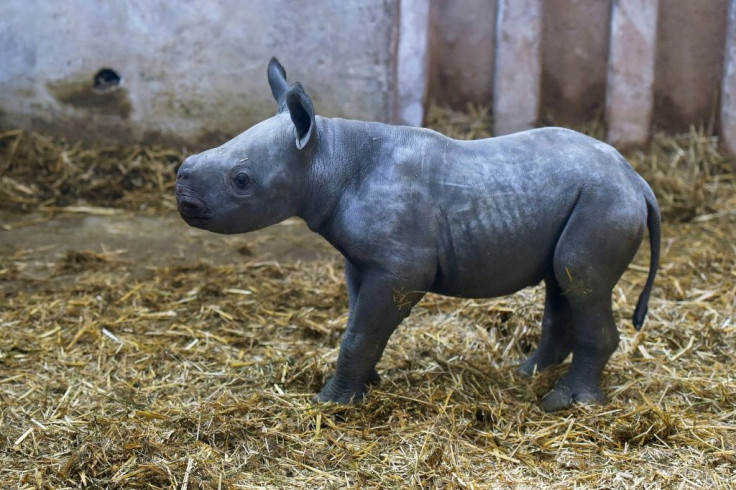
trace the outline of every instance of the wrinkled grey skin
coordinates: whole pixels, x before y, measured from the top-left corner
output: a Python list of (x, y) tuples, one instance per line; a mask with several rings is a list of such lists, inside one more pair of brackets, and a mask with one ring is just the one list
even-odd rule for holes
[(521, 364), (520, 371), (529, 375), (563, 361), (572, 352), (570, 370), (541, 402), (547, 412), (568, 407), (573, 403), (604, 403), (599, 377), (620, 340), (611, 309), (613, 287), (628, 266), (649, 227), (652, 258), (649, 276), (634, 313), (634, 325), (641, 327), (659, 258), (660, 215), (653, 191), (613, 147), (581, 134), (561, 128), (545, 128), (477, 141), (456, 141), (431, 130), (315, 116), (311, 102), (300, 84), (288, 85), (282, 65), (272, 58), (267, 76), (279, 108), (277, 115), (258, 124), (221, 146), (187, 158), (179, 170), (176, 193), (180, 214), (190, 225), (220, 233), (244, 233), (299, 216), (345, 256), (350, 313), (335, 372), (317, 396), (318, 400), (348, 403), (363, 399), (367, 385), (380, 382), (375, 368), (393, 331), (426, 292), (469, 298), (486, 298), (509, 294), (544, 280), (546, 289), (541, 342), (533, 355)]

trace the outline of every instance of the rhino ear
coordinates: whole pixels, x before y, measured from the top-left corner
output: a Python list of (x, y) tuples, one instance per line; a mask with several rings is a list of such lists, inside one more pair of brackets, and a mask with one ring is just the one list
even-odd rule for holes
[(296, 145), (298, 149), (303, 149), (312, 139), (316, 139), (315, 120), (315, 115), (313, 105), (311, 100), (302, 87), (301, 83), (297, 82), (288, 90), (286, 97), (286, 104), (292, 121), (296, 130)]
[(277, 58), (273, 57), (269, 61), (267, 73), (269, 84), (274, 98), (279, 105), (278, 115), (286, 110), (286, 94), (289, 89), (285, 70)]

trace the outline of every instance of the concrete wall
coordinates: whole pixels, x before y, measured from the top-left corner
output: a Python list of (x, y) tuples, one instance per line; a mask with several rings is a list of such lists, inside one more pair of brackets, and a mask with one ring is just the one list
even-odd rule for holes
[(542, 23), (544, 10), (542, 0), (497, 0), (496, 52), (494, 70), (493, 103), (493, 130), (495, 134), (502, 135), (524, 130), (535, 126), (539, 117), (539, 110), (541, 70), (540, 64)]
[[(712, 125), (720, 109), (720, 87), (723, 71), (723, 56), (726, 37), (726, 11), (729, 0), (659, 0), (657, 9), (651, 10), (652, 0), (631, 3), (636, 11), (657, 12), (651, 20), (651, 54), (622, 52), (622, 63), (634, 56), (644, 56), (650, 66), (632, 66), (632, 76), (650, 73), (645, 87), (620, 87), (623, 99), (612, 102), (622, 111), (623, 125), (628, 118), (647, 128), (652, 123), (661, 128), (677, 131), (687, 130), (690, 124)], [(513, 54), (508, 76), (514, 78), (541, 68), (537, 122), (544, 124), (581, 125), (604, 114), (610, 73), (617, 73), (617, 66), (610, 72), (613, 0), (542, 0), (542, 27), (536, 38), (541, 50), (536, 69)], [(430, 33), (429, 100), (461, 110), (469, 103), (489, 105), (493, 99), (494, 65), (507, 48), (499, 44), (496, 33), (500, 0), (456, 0), (452, 2), (433, 2), (431, 6)], [(626, 97), (638, 90), (645, 90), (652, 101), (649, 108), (634, 107), (635, 112), (628, 113), (619, 105), (627, 103)], [(523, 27), (536, 21), (528, 18), (501, 36), (512, 47), (514, 36), (522, 36)], [(510, 105), (526, 103), (523, 94), (519, 94)], [(650, 131), (645, 129), (640, 140), (645, 142)], [(640, 50), (642, 46), (632, 45), (628, 49)], [(496, 107), (496, 117), (505, 117)], [(624, 137), (621, 143), (625, 146), (629, 139)]]
[(720, 98), (720, 85), (723, 72), (723, 62), (728, 0), (660, 0), (654, 90), (655, 97), (654, 122), (658, 127), (668, 130), (681, 131), (687, 130), (690, 124), (716, 124)]
[(608, 63), (605, 116), (608, 141), (620, 148), (625, 148), (644, 145), (649, 139), (654, 96), (653, 91), (659, 0), (617, 0), (612, 6), (610, 48)]
[[(0, 127), (28, 127), (64, 134), (73, 139), (108, 139), (134, 141), (157, 139), (187, 143), (194, 148), (227, 138), (273, 113), (275, 107), (265, 80), (266, 61), (275, 54), (283, 61), (291, 80), (303, 81), (319, 114), (420, 125), (426, 104), (433, 102), (461, 109), (471, 103), (493, 107), (496, 130), (511, 131), (540, 124), (580, 125), (605, 113), (611, 141), (621, 146), (647, 142), (651, 125), (681, 132), (693, 123), (716, 127), (734, 128), (735, 97), (723, 95), (736, 93), (736, 80), (723, 57), (736, 29), (727, 25), (734, 0), (317, 0), (308, 3), (291, 0), (198, 0), (173, 3), (162, 0), (67, 1), (7, 0), (0, 2)], [(94, 89), (94, 75), (104, 67), (120, 74), (121, 84), (107, 91)], [(617, 28), (637, 33), (638, 42), (611, 29), (612, 21), (624, 22)]]
[[(331, 116), (387, 120), (392, 109), (395, 78), (394, 55), (397, 32), (397, 0), (364, 0), (357, 4), (340, 0), (314, 2), (239, 0), (197, 0), (185, 2), (119, 0), (111, 3), (85, 0), (46, 1), (38, 0), (3, 0), (0, 4), (0, 126), (19, 126), (62, 132), (72, 138), (145, 140), (159, 137), (205, 144), (237, 133), (276, 111), (265, 77), (267, 61), (274, 54), (281, 59), (291, 80), (303, 80), (319, 113)], [(102, 93), (93, 89), (93, 78), (100, 68), (112, 68), (122, 77), (119, 88)]]
[[(724, 52), (724, 70), (721, 88), (722, 100), (720, 118), (720, 127), (721, 141), (724, 148), (731, 154), (736, 156), (736, 0), (729, 0), (727, 16), (727, 29), (726, 44)], [(733, 166), (736, 168), (736, 161)]]
[(495, 56), (495, 30), (497, 9), (496, 0), (458, 0), (454, 1), (432, 1), (430, 8), (430, 42), (428, 84), (428, 99), (433, 102), (444, 104), (459, 110), (465, 109), (469, 103), (480, 105), (488, 104), (492, 97)]
[(541, 117), (543, 121), (560, 125), (581, 124), (601, 113), (605, 98), (611, 14), (610, 0), (544, 0), (544, 6), (542, 41)]

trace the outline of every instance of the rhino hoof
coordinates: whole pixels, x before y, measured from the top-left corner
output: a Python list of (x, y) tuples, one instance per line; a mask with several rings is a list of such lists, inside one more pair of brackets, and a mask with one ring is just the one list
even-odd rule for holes
[(331, 402), (344, 405), (356, 404), (363, 401), (366, 395), (365, 390), (362, 389), (353, 391), (346, 391), (336, 392), (335, 390), (331, 390), (327, 385), (321, 392), (314, 396), (314, 401), (324, 403)]
[(574, 392), (567, 386), (562, 385), (556, 387), (544, 396), (541, 402), (541, 407), (547, 412), (552, 412), (569, 408), (575, 403), (586, 405), (598, 405), (606, 403), (606, 397), (600, 390), (592, 391), (582, 391)]
[(364, 385), (351, 385), (339, 384), (335, 382), (335, 376), (333, 375), (328, 377), (324, 386), (320, 392), (315, 396), (314, 400), (318, 402), (332, 402), (345, 405), (359, 403), (366, 397), (366, 390)]
[(520, 374), (527, 377), (531, 377), (540, 370), (538, 368), (536, 361), (535, 363), (531, 358), (522, 362), (519, 366), (517, 370)]

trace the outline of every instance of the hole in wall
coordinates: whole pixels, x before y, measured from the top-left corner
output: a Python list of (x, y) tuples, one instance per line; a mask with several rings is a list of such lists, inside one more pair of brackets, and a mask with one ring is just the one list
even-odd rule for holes
[(93, 79), (93, 87), (94, 91), (99, 93), (108, 92), (117, 89), (121, 82), (121, 77), (115, 70), (108, 68), (101, 68), (95, 75)]

